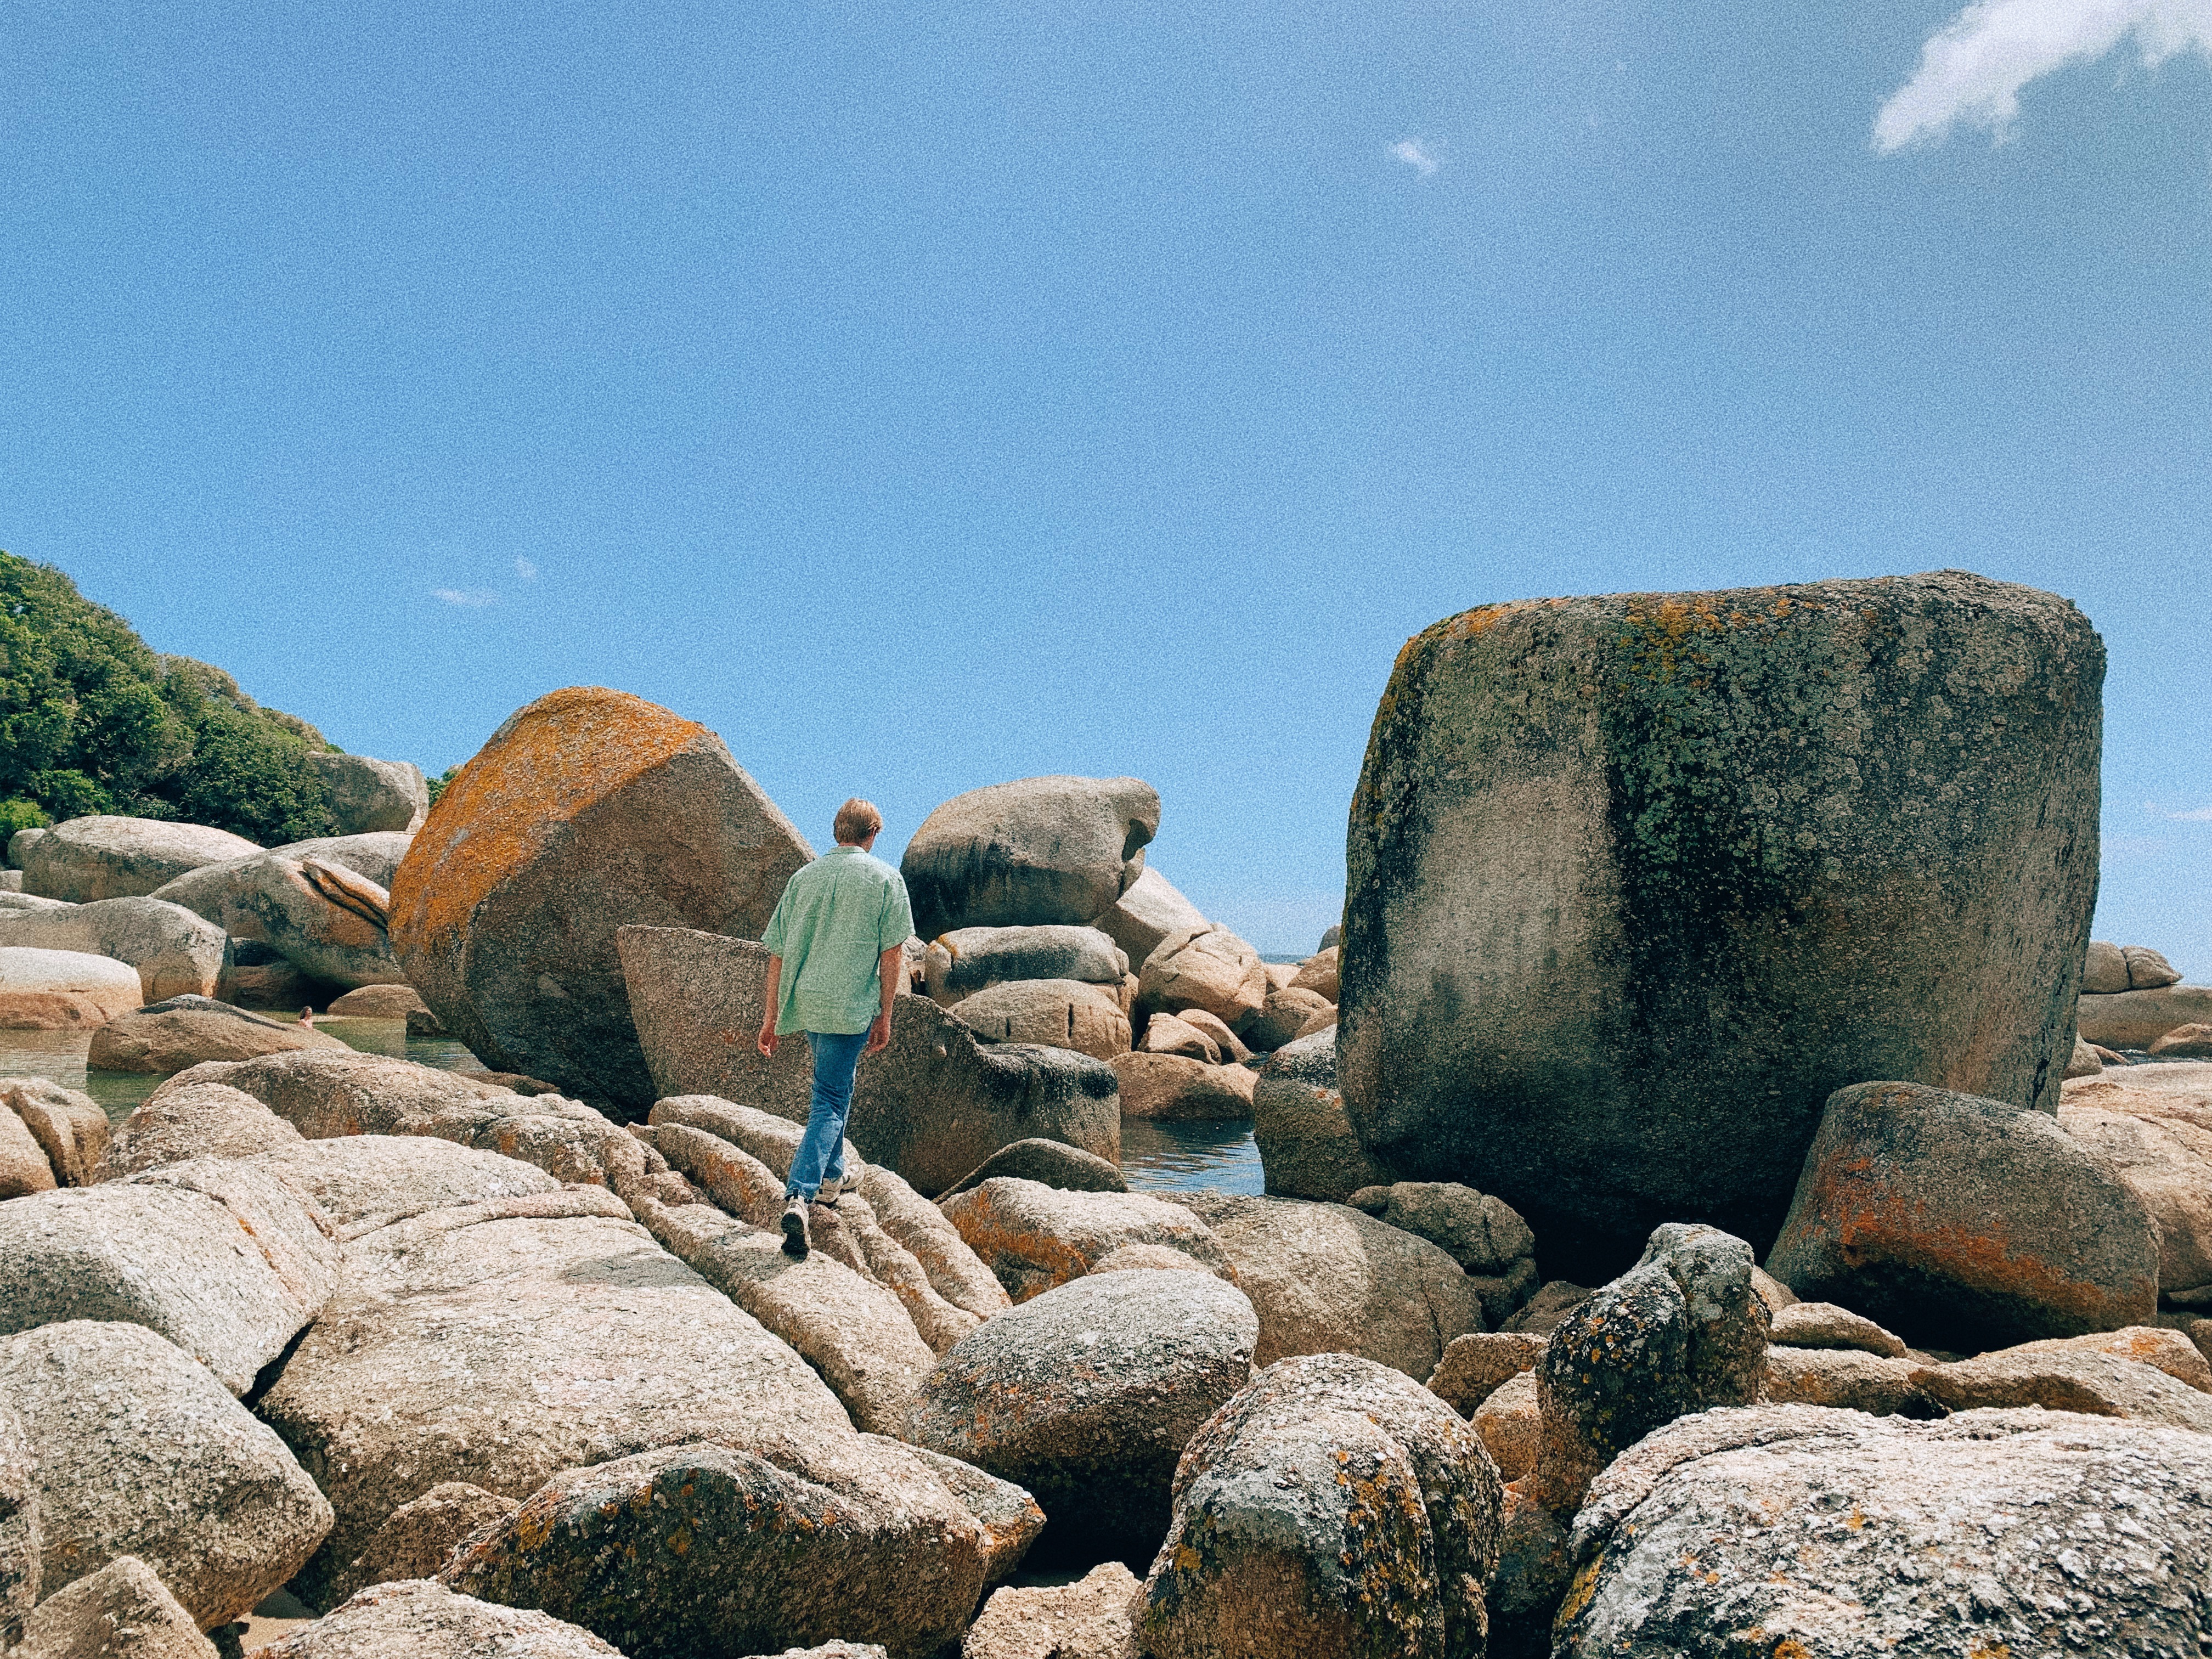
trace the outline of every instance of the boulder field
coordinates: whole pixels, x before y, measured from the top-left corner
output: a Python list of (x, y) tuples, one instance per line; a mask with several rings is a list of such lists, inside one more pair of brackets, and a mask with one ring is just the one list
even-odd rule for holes
[[(2211, 1643), (2212, 1098), (2188, 985), (2157, 951), (2087, 940), (2101, 647), (2063, 600), (1943, 573), (1738, 592), (1531, 602), (1465, 613), (1411, 642), (1379, 712), (1352, 821), (1346, 915), (1302, 963), (1267, 963), (1146, 865), (1160, 802), (1136, 779), (1036, 778), (970, 792), (930, 815), (906, 853), (924, 936), (907, 941), (889, 1048), (860, 1064), (842, 1188), (811, 1207), (811, 1251), (787, 1255), (777, 1224), (809, 1092), (803, 1046), (761, 1057), (762, 923), (808, 846), (707, 730), (623, 693), (572, 687), (518, 712), (423, 815), (410, 768), (328, 766), (346, 836), (263, 850), (100, 819), (16, 837), (70, 895), (1, 894), (0, 942), (0, 1009), (93, 1027), (95, 1063), (174, 1073), (121, 1122), (53, 1083), (0, 1079), (0, 1646), (25, 1659), (237, 1653), (245, 1617), (281, 1588), (311, 1613), (258, 1650), (284, 1659), (471, 1659), (491, 1652), (803, 1659), (1244, 1659), (1286, 1655), (1484, 1656), (2196, 1653)], [(1132, 1190), (1122, 1123), (1249, 1120), (1265, 1192)], [(495, 1072), (435, 1070), (210, 1000), (280, 969), (341, 1018), (453, 1032)]]

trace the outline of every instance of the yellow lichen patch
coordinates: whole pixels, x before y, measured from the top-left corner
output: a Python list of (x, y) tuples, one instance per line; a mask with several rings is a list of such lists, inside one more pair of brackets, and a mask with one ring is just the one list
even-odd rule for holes
[(393, 879), (390, 927), (395, 946), (414, 949), (462, 932), (477, 907), (558, 828), (624, 785), (712, 733), (706, 727), (635, 696), (598, 687), (572, 687), (549, 694), (514, 714), (442, 793)]

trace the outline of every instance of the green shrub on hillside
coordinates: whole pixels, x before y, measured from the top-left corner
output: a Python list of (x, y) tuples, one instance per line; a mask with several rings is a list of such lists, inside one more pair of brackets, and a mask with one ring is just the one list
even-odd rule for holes
[(94, 812), (207, 823), (267, 845), (331, 833), (325, 786), (305, 761), (308, 752), (332, 748), (311, 725), (276, 710), (263, 709), (218, 667), (151, 652), (122, 618), (84, 599), (60, 571), (0, 551), (0, 819), (20, 817), (14, 828), (30, 827), (37, 812), (56, 822)]

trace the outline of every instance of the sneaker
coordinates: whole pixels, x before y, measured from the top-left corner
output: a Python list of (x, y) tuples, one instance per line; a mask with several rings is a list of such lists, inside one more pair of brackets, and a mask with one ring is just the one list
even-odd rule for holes
[(833, 1206), (844, 1191), (845, 1182), (840, 1178), (832, 1178), (823, 1181), (817, 1189), (815, 1203)]
[(811, 1245), (806, 1200), (793, 1194), (788, 1200), (782, 1214), (781, 1225), (784, 1237), (783, 1251), (795, 1259), (803, 1260), (808, 1255)]

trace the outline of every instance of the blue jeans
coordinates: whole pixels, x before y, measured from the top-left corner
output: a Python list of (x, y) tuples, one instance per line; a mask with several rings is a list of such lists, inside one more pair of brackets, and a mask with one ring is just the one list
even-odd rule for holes
[(843, 1134), (851, 1104), (856, 1066), (869, 1035), (865, 1031), (848, 1034), (805, 1033), (813, 1057), (812, 1089), (807, 1127), (789, 1171), (786, 1197), (800, 1196), (811, 1203), (823, 1179), (842, 1180), (844, 1175)]

